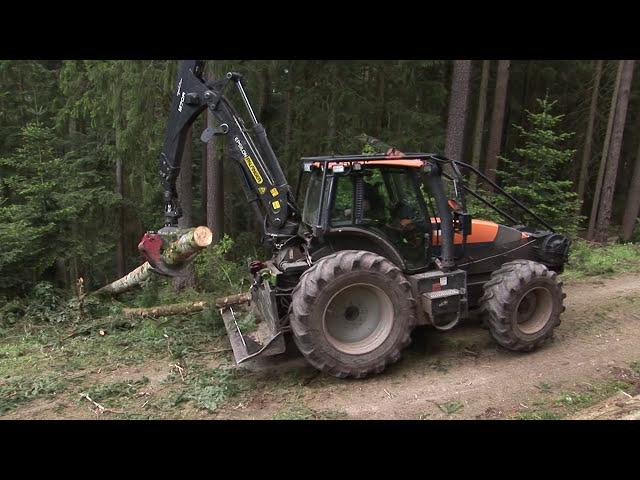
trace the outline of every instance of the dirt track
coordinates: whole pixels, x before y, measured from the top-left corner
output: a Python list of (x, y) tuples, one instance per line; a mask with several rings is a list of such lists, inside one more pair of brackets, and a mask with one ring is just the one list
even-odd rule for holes
[[(533, 411), (544, 402), (552, 402), (565, 392), (573, 391), (611, 379), (612, 370), (629, 367), (630, 362), (640, 362), (640, 274), (630, 274), (608, 279), (597, 279), (565, 286), (567, 308), (553, 340), (536, 352), (525, 354), (509, 352), (497, 346), (487, 331), (472, 321), (447, 333), (425, 328), (414, 331), (413, 344), (405, 351), (402, 360), (381, 375), (365, 380), (341, 380), (315, 372), (298, 353), (287, 358), (264, 362), (251, 367), (266, 374), (261, 386), (244, 397), (232, 399), (213, 414), (188, 404), (165, 409), (160, 418), (240, 418), (245, 419), (310, 418), (309, 412), (320, 413), (315, 418), (377, 419), (447, 419), (512, 418), (516, 415)], [(36, 401), (8, 413), (2, 418), (98, 418), (84, 402), (78, 402), (77, 395), (65, 394), (62, 399), (67, 408), (58, 409), (61, 399)], [(163, 398), (166, 393), (163, 379), (170, 374), (172, 361), (167, 358), (152, 358), (137, 367), (123, 367), (99, 376), (100, 384), (145, 375), (150, 381), (145, 387), (151, 400)], [(286, 377), (294, 369), (303, 380), (292, 387), (279, 384), (278, 375), (283, 372)], [(630, 392), (616, 392), (626, 398)], [(117, 418), (106, 414), (99, 418)], [(147, 411), (142, 407), (137, 408), (143, 414)]]
[[(476, 324), (469, 324), (447, 333), (424, 329), (416, 331), (413, 343), (400, 362), (381, 375), (364, 381), (345, 381), (328, 379), (323, 375), (312, 381), (303, 389), (302, 400), (307, 407), (319, 411), (335, 411), (347, 413), (348, 418), (373, 419), (504, 418), (528, 409), (531, 401), (540, 397), (540, 385), (545, 384), (554, 392), (602, 380), (613, 366), (628, 367), (629, 363), (640, 359), (640, 275), (633, 274), (565, 286), (567, 309), (553, 341), (536, 352), (524, 354), (510, 352), (496, 346), (487, 331)], [(246, 407), (228, 413), (230, 417), (269, 418), (274, 409), (282, 406), (251, 402)]]

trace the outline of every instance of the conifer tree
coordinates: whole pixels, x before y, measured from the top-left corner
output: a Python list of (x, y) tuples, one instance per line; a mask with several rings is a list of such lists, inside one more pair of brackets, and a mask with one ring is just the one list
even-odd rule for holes
[[(520, 148), (515, 148), (510, 159), (502, 157), (504, 168), (497, 173), (502, 178), (505, 190), (522, 201), (537, 214), (559, 231), (574, 235), (582, 218), (578, 216), (580, 203), (571, 180), (566, 180), (566, 170), (574, 158), (577, 150), (566, 148), (566, 143), (575, 133), (560, 132), (560, 124), (565, 115), (554, 115), (553, 110), (557, 103), (547, 97), (537, 100), (538, 112), (526, 112), (527, 128), (520, 126), (514, 126), (519, 135)], [(501, 201), (506, 209), (518, 214), (511, 204)]]

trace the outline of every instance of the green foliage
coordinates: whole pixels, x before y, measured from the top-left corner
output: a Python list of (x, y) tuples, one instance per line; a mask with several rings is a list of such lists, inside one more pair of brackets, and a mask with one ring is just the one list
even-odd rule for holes
[(575, 239), (570, 252), (570, 256), (564, 276), (568, 278), (577, 278), (620, 273), (632, 271), (640, 271), (640, 245), (630, 244), (614, 244), (604, 245), (596, 244), (579, 239)]
[(246, 312), (238, 321), (238, 327), (242, 334), (247, 334), (255, 331), (257, 327), (255, 314), (252, 312)]
[[(43, 279), (70, 290), (78, 276), (83, 276), (88, 291), (116, 277), (116, 247), (122, 238), (127, 270), (137, 265), (140, 259), (136, 246), (143, 232), (162, 225), (162, 200), (156, 168), (173, 92), (177, 62), (161, 60), (71, 60), (67, 61), (1, 60), (0, 65), (0, 212), (3, 216), (0, 232), (3, 254), (0, 258), (0, 288), (9, 300), (17, 293), (25, 293)], [(290, 181), (294, 184), (300, 168), (299, 156), (361, 151), (357, 136), (364, 132), (406, 151), (442, 151), (450, 84), (451, 62), (436, 60), (349, 61), (287, 60), (210, 60), (215, 78), (234, 68), (244, 74), (248, 93)], [(548, 91), (558, 104), (544, 100), (548, 106), (535, 114), (527, 113), (528, 130), (510, 126), (504, 131), (505, 147), (513, 164), (506, 163), (506, 175), (512, 175), (514, 192), (530, 203), (540, 215), (572, 233), (577, 217), (567, 181), (578, 163), (567, 161), (568, 153), (581, 145), (589, 96), (586, 87), (594, 74), (592, 61), (512, 61), (509, 90), (525, 95), (509, 95), (509, 115), (522, 123), (532, 100)], [(199, 286), (211, 293), (235, 293), (246, 281), (246, 257), (257, 258), (263, 254), (257, 247), (256, 225), (238, 182), (233, 178), (225, 184), (225, 230), (234, 241), (233, 249), (222, 253), (206, 252), (200, 262)], [(202, 145), (197, 135), (204, 126), (200, 119), (194, 126), (193, 145), (194, 224), (202, 223)], [(161, 282), (142, 291), (144, 306), (169, 297), (169, 289)], [(601, 98), (609, 97), (615, 73), (615, 62), (605, 62)], [(477, 218), (505, 221), (492, 210), (469, 200), (469, 208)], [(123, 165), (123, 196), (115, 194), (115, 162)], [(3, 311), (13, 319), (20, 317), (20, 309), (14, 304)], [(602, 137), (605, 121), (597, 117), (595, 137)], [(479, 73), (474, 66), (471, 99), (474, 95)], [(229, 89), (230, 99), (239, 106), (237, 92)], [(594, 138), (594, 152), (601, 151), (601, 139)], [(217, 153), (223, 155), (225, 140), (220, 140)], [(564, 117), (550, 113), (554, 104)], [(577, 131), (580, 135), (562, 134), (559, 130)], [(122, 225), (117, 221), (120, 210), (125, 218)], [(363, 152), (376, 150), (366, 145)]]
[(206, 291), (221, 295), (235, 293), (243, 289), (248, 278), (248, 271), (247, 267), (236, 260), (232, 260), (235, 242), (226, 234), (218, 243), (205, 250), (195, 258), (193, 263), (196, 274), (197, 283), (200, 288)]
[(0, 416), (11, 410), (19, 406), (32, 401), (38, 398), (50, 397), (64, 390), (64, 385), (58, 375), (51, 375), (33, 379), (20, 376), (11, 378), (7, 381), (0, 382)]
[(59, 142), (53, 129), (36, 123), (30, 123), (21, 130), (22, 145), (12, 154), (0, 159), (0, 169), (6, 172), (0, 181), (0, 215), (4, 219), (0, 226), (0, 242), (4, 246), (0, 264), (0, 288), (22, 287), (30, 286), (60, 259), (79, 258), (88, 262), (102, 253), (106, 242), (97, 240), (92, 249), (87, 248), (82, 233), (97, 216), (96, 204), (109, 206), (113, 195), (100, 185), (94, 173), (89, 170), (82, 157), (70, 153), (59, 155)]
[[(582, 219), (579, 215), (580, 203), (576, 194), (573, 190), (573, 182), (566, 179), (566, 169), (574, 158), (576, 150), (565, 147), (566, 142), (575, 134), (559, 132), (559, 127), (564, 116), (552, 114), (557, 101), (552, 101), (547, 97), (537, 100), (539, 110), (535, 112), (526, 111), (528, 127), (514, 126), (519, 135), (521, 147), (514, 149), (512, 159), (502, 158), (503, 170), (497, 172), (507, 192), (519, 199), (534, 212), (560, 232), (574, 236)], [(495, 196), (499, 206), (518, 218), (521, 214), (511, 203), (499, 196)]]
[(455, 401), (451, 402), (447, 402), (443, 404), (438, 404), (438, 406), (443, 412), (448, 414), (450, 415), (459, 412), (464, 406), (461, 402)]
[(119, 404), (121, 400), (130, 398), (136, 394), (140, 388), (148, 384), (150, 380), (144, 376), (139, 380), (126, 380), (110, 383), (95, 385), (86, 390), (86, 392), (82, 392), (79, 402), (83, 401), (82, 399), (86, 394), (93, 400), (100, 403), (108, 402), (108, 406), (114, 406)]
[(248, 388), (247, 380), (235, 368), (224, 365), (219, 367), (211, 369), (204, 369), (191, 372), (188, 374), (183, 388), (175, 396), (172, 401), (174, 405), (187, 401), (192, 401), (200, 408), (213, 412), (230, 399), (235, 397)]

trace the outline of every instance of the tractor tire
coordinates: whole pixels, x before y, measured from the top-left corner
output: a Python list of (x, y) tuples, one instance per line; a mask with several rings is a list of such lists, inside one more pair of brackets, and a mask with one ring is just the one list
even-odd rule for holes
[(415, 304), (410, 284), (399, 268), (383, 257), (368, 251), (345, 250), (322, 258), (302, 275), (298, 284), (293, 291), (289, 317), (295, 343), (310, 364), (320, 370), (341, 378), (351, 377), (361, 378), (374, 373), (379, 373), (400, 358), (402, 349), (410, 343), (410, 333), (416, 323)]
[(481, 300), (481, 310), (492, 337), (502, 346), (510, 350), (527, 352), (536, 349), (553, 336), (553, 331), (560, 323), (560, 315), (565, 309), (562, 302), (566, 296), (562, 291), (562, 283), (557, 281), (557, 274), (540, 263), (527, 260), (516, 260), (503, 264), (499, 270), (494, 271), (490, 279), (484, 286), (484, 294)]

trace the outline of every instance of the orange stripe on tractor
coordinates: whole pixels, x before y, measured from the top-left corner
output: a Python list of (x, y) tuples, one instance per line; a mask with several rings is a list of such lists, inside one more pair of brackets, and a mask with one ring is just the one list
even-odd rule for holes
[[(494, 242), (497, 236), (500, 225), (496, 223), (489, 221), (477, 219), (472, 219), (472, 234), (467, 236), (466, 241), (467, 244), (480, 243), (487, 243)], [(431, 243), (433, 245), (441, 245), (442, 241), (442, 237), (441, 233), (438, 235), (433, 235)], [(463, 239), (461, 233), (454, 233), (454, 244), (462, 244)], [(441, 219), (432, 217), (431, 222), (434, 228), (434, 231), (440, 232), (440, 230), (436, 230)], [(522, 238), (527, 238), (528, 234), (522, 232)]]

